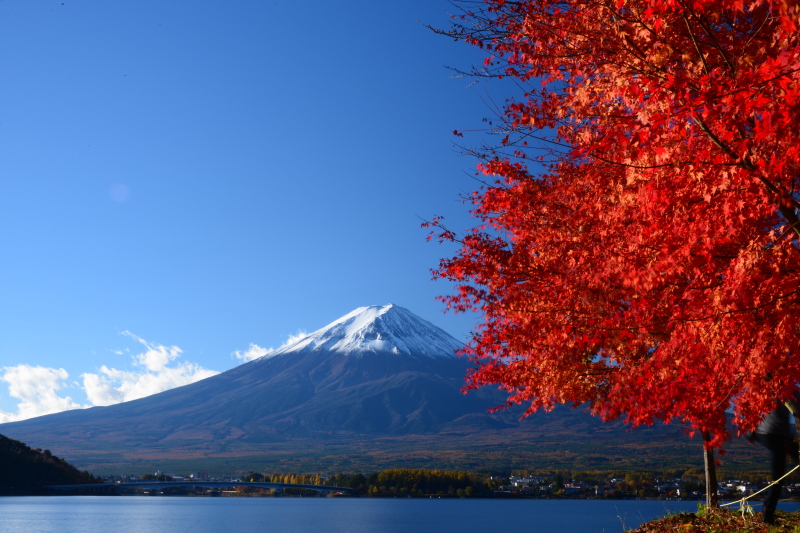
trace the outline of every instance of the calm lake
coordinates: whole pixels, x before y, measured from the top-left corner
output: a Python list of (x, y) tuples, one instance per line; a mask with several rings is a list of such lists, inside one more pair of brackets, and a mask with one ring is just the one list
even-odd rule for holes
[[(298, 533), (422, 533), (523, 531), (537, 533), (618, 533), (668, 513), (696, 510), (696, 503), (667, 501), (519, 500), (441, 499), (257, 498), (213, 498), (128, 496), (112, 497), (78, 496), (50, 497), (0, 497), (0, 533), (94, 533), (100, 531), (113, 531), (117, 533), (193, 533), (267, 531)], [(781, 503), (780, 509), (795, 511), (800, 509), (798, 504)]]

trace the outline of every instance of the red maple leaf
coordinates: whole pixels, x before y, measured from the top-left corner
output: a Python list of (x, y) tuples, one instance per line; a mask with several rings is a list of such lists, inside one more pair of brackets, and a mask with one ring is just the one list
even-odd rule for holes
[[(796, 190), (800, 191), (800, 43), (796, 2), (765, 0), (744, 5), (743, 1), (620, 0), (612, 3), (563, 0), (484, 0), (484, 10), (474, 10), (454, 33), (494, 54), (482, 74), (512, 75), (523, 90), (504, 109), (509, 135), (501, 144), (516, 147), (515, 157), (502, 156), (503, 150), (483, 152), (481, 170), (499, 179), (471, 196), (476, 227), (467, 233), (456, 256), (442, 260), (434, 275), (455, 281), (456, 291), (443, 299), (451, 310), (480, 310), (483, 320), (466, 352), (477, 365), (467, 378), (469, 389), (493, 382), (509, 391), (509, 402), (527, 404), (530, 412), (559, 403), (582, 404), (606, 419), (623, 417), (634, 425), (676, 420), (706, 436), (712, 448), (727, 440), (726, 412), (732, 408), (739, 431), (748, 431), (800, 382), (800, 281)], [(532, 136), (545, 141), (538, 154), (522, 141)], [(535, 78), (542, 89), (527, 88)]]

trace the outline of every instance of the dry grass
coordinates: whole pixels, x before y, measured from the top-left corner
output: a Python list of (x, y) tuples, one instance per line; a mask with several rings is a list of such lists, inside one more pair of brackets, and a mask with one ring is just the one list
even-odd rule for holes
[(727, 510), (713, 510), (700, 513), (685, 513), (669, 516), (643, 525), (628, 533), (774, 533), (800, 533), (800, 513), (777, 512), (775, 525), (768, 525), (763, 522), (760, 514), (750, 514)]

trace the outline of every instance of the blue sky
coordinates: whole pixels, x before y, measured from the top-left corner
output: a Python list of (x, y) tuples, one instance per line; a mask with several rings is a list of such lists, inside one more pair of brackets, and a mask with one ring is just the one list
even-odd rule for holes
[(470, 223), (459, 195), (476, 187), (471, 177), (476, 161), (458, 154), (452, 130), (476, 128), (489, 113), (485, 86), (454, 77), (444, 65), (466, 67), (481, 60), (481, 52), (428, 31), (419, 21), (446, 27), (450, 4), (444, 0), (408, 0), (403, 2), (255, 1), (135, 2), (6, 0), (0, 4), (0, 213), (3, 281), (0, 305), (0, 421), (65, 408), (128, 399), (240, 365), (246, 351), (278, 347), (300, 331), (313, 331), (358, 307), (395, 302), (464, 340), (479, 317), (447, 314), (435, 297), (448, 291), (446, 283), (430, 281), (429, 269), (454, 250), (428, 242), (420, 219), (442, 214), (457, 229)]

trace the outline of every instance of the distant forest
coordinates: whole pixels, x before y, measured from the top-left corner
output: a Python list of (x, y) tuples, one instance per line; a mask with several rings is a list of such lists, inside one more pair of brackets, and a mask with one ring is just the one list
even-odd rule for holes
[(252, 472), (243, 478), (247, 481), (311, 484), (351, 488), (358, 494), (372, 496), (413, 496), (417, 497), (430, 496), (484, 497), (491, 496), (496, 487), (489, 477), (468, 472), (412, 469), (391, 469), (377, 473), (361, 474), (363, 473), (349, 474), (338, 473), (325, 479), (318, 475), (262, 474)]
[(82, 472), (59, 457), (52, 455), (49, 450), (33, 449), (21, 442), (0, 435), (0, 495), (34, 494), (41, 493), (43, 487), (48, 485), (96, 483), (102, 481), (85, 471)]

